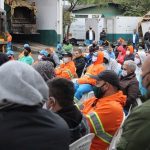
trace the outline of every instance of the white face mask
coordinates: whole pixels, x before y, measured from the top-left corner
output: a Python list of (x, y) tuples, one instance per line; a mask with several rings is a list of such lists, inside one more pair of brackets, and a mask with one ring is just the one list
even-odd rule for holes
[(69, 61), (69, 58), (63, 58), (63, 62), (66, 63), (70, 62)]
[(92, 62), (96, 62), (97, 61), (97, 57), (93, 56), (92, 57)]
[(126, 70), (122, 70), (121, 76), (122, 75), (123, 77), (127, 76), (127, 71)]
[(126, 51), (126, 55), (130, 55), (130, 51)]
[(42, 60), (42, 55), (38, 55), (38, 60)]
[(135, 57), (134, 62), (137, 64), (135, 65), (139, 65), (141, 63), (140, 59), (139, 59)]

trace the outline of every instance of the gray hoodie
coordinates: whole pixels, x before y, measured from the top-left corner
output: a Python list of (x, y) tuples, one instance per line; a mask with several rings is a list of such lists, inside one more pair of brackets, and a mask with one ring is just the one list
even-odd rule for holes
[(32, 68), (32, 67), (27, 64), (17, 61), (11, 61), (6, 63), (0, 67), (0, 107), (2, 107), (9, 104), (17, 104), (31, 106), (37, 105), (42, 102), (48, 100), (49, 93), (48, 92), (48, 88), (45, 82), (39, 73)]

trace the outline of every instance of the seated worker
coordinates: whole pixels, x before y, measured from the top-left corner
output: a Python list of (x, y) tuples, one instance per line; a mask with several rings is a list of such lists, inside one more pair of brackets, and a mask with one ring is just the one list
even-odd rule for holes
[(76, 68), (74, 62), (72, 60), (72, 54), (68, 52), (67, 53), (63, 53), (63, 64), (62, 64), (58, 67), (55, 69), (56, 76), (59, 77), (65, 78), (70, 80), (74, 78), (76, 75)]
[(92, 98), (88, 100), (83, 103), (83, 109), (82, 111), (84, 115), (86, 115), (88, 122), (89, 123), (91, 132), (96, 134), (94, 135), (96, 135), (92, 142), (91, 149), (89, 150), (106, 150), (108, 147), (111, 141), (113, 136), (122, 123), (124, 114), (123, 109), (124, 106), (126, 101), (126, 96), (122, 94), (124, 93), (118, 89), (120, 89), (119, 80), (117, 74), (113, 71), (107, 70), (94, 77), (97, 80), (96, 85), (93, 89), (94, 91), (95, 97)]
[(6, 53), (10, 61), (11, 60), (15, 60), (14, 57), (14, 52), (12, 51), (7, 51), (7, 53)]
[(110, 57), (110, 58), (115, 59), (115, 54), (113, 50), (113, 44), (109, 44), (107, 52)]
[[(38, 72), (36, 71), (30, 66), (24, 63), (17, 61), (10, 61), (0, 67), (0, 126), (1, 124), (0, 133), (1, 134), (0, 141), (0, 149), (3, 150), (36, 150), (69, 150), (69, 140), (70, 136), (68, 127), (64, 120), (60, 117), (49, 111), (42, 109), (43, 102), (47, 101), (49, 97), (49, 93), (48, 86)], [(4, 76), (9, 75), (7, 78)]]
[(133, 46), (128, 46), (126, 51), (126, 55), (124, 60), (126, 61), (129, 60), (133, 60), (134, 62), (135, 55), (134, 54), (134, 50)]
[(76, 71), (76, 72), (79, 78), (80, 76), (81, 78), (82, 73), (86, 63), (85, 57), (83, 57), (82, 50), (78, 48), (79, 49), (74, 50), (74, 60), (73, 60), (75, 64), (77, 70)]
[(125, 61), (123, 65), (123, 68), (120, 80), (120, 84), (121, 88), (122, 89), (124, 94), (127, 95), (127, 99), (126, 103), (125, 108), (124, 107), (126, 113), (127, 113), (131, 105), (132, 105), (132, 107), (136, 106), (136, 98), (138, 97), (139, 91), (139, 86), (138, 82), (136, 78), (135, 69), (136, 71), (136, 65), (134, 61), (130, 60), (126, 61)]
[(8, 50), (6, 51), (12, 50), (12, 37), (10, 33), (8, 32), (6, 32), (7, 44), (6, 49)]
[(48, 109), (54, 112), (64, 119), (68, 125), (70, 129), (70, 133), (71, 137), (70, 143), (71, 143), (77, 140), (86, 134), (89, 133), (89, 128), (86, 119), (79, 110), (74, 104), (74, 86), (72, 82), (66, 79), (62, 78), (54, 78), (56, 79), (49, 80), (47, 84), (48, 84), (49, 88), (49, 99), (46, 104), (47, 104), (47, 109)]
[(55, 62), (54, 63), (54, 67), (59, 66), (60, 65), (60, 61), (58, 56), (55, 51), (53, 47), (48, 48), (46, 49), (49, 54), (48, 53), (48, 57), (50, 60), (51, 61)]
[(90, 76), (93, 75), (97, 75), (101, 72), (105, 70), (105, 67), (102, 65), (103, 61), (104, 53), (100, 51), (98, 52), (93, 53), (92, 60), (93, 64), (88, 67), (86, 72), (84, 76), (78, 79), (77, 80), (75, 84), (74, 83), (75, 89), (75, 97), (78, 101), (79, 100), (81, 99), (83, 94), (86, 93), (87, 93), (93, 90), (93, 86), (96, 84), (96, 80), (91, 78)]
[[(29, 44), (24, 44), (23, 47), (23, 49), (28, 48), (32, 49), (31, 48)], [(24, 51), (23, 51), (19, 54), (18, 59), (19, 59), (24, 56)], [(32, 56), (31, 52), (30, 55), (31, 56)]]
[(54, 78), (55, 78), (56, 75), (55, 74), (54, 66), (53, 66), (52, 62), (46, 61), (39, 61), (38, 63), (34, 64), (33, 63), (33, 68), (40, 73), (40, 74), (46, 82), (51, 79)]
[(48, 55), (48, 52), (44, 49), (40, 51), (39, 50), (38, 61), (43, 61), (45, 57), (49, 56)]
[(73, 49), (73, 45), (71, 44), (69, 40), (67, 40), (66, 42), (65, 40), (62, 50), (63, 48), (63, 51), (71, 53)]
[(25, 47), (27, 48), (24, 48), (24, 56), (19, 59), (19, 61), (26, 63), (30, 65), (32, 65), (34, 63), (34, 59), (33, 59), (31, 55), (30, 57), (31, 49), (29, 47)]
[(126, 52), (124, 48), (122, 47), (124, 46), (119, 46), (117, 49), (119, 53), (117, 59), (116, 59), (119, 64), (120, 62), (121, 66), (124, 62), (124, 59), (126, 55)]
[(109, 54), (105, 51), (103, 52), (104, 54), (104, 61), (103, 62), (105, 63), (103, 63), (106, 68), (106, 70), (111, 70), (117, 73), (118, 75), (120, 70), (121, 70), (121, 66), (115, 59), (111, 58)]

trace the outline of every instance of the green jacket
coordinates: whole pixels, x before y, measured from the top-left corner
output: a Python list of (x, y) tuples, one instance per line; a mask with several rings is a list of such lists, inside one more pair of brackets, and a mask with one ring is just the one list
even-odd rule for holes
[(150, 100), (148, 100), (140, 106), (139, 107), (135, 107), (125, 122), (123, 126), (123, 133), (121, 137), (120, 141), (117, 146), (117, 150), (150, 150)]

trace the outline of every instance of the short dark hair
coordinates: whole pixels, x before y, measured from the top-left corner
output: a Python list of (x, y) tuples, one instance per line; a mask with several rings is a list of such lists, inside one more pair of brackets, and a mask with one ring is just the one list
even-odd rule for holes
[(76, 51), (81, 54), (82, 54), (82, 50), (79, 48), (77, 49), (75, 49), (74, 52), (76, 52)]
[(74, 86), (73, 82), (70, 81), (64, 78), (57, 78), (53, 79), (49, 81), (48, 81), (47, 85), (48, 83), (49, 91), (49, 96), (54, 97), (60, 106), (63, 107), (69, 106), (73, 104), (74, 103), (73, 99), (74, 101)]
[(28, 51), (30, 53), (31, 52), (31, 48), (29, 47), (25, 47), (24, 49)]

